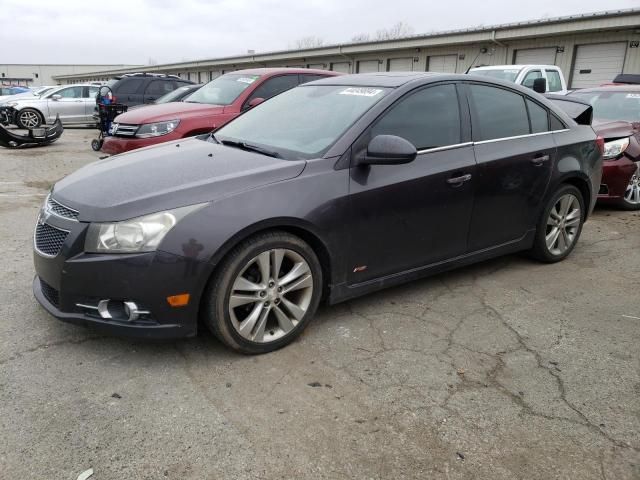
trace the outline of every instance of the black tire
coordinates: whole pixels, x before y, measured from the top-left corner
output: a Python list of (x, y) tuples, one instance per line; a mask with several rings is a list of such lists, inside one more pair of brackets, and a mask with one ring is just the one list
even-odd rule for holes
[(102, 147), (103, 141), (104, 140), (98, 139), (93, 139), (91, 143), (91, 146), (94, 151), (100, 151)]
[[(306, 327), (310, 322), (316, 311), (322, 295), (323, 280), (322, 275), (322, 269), (317, 256), (311, 247), (299, 238), (286, 232), (274, 231), (256, 235), (242, 242), (231, 251), (222, 262), (210, 281), (205, 293), (205, 299), (203, 311), (203, 321), (217, 338), (233, 350), (246, 354), (261, 354), (276, 350), (292, 342)], [(228, 307), (233, 285), (237, 278), (250, 262), (260, 254), (275, 249), (285, 249), (290, 250), (299, 255), (307, 262), (312, 278), (311, 298), (305, 313), (292, 330), (275, 340), (264, 343), (251, 341), (241, 335), (234, 326)]]
[[(529, 252), (530, 256), (542, 262), (549, 263), (553, 263), (561, 261), (568, 257), (576, 246), (580, 236), (584, 222), (586, 212), (584, 199), (579, 189), (572, 185), (563, 184), (548, 201), (543, 210), (537, 225), (533, 248)], [(566, 195), (571, 195), (576, 198), (580, 206), (580, 212), (579, 223), (570, 247), (561, 253), (553, 253), (547, 245), (546, 239), (548, 226), (547, 222), (550, 216), (552, 208), (554, 208), (560, 199)]]
[[(30, 108), (26, 108), (21, 110), (15, 114), (15, 122), (18, 127), (22, 129), (36, 128), (44, 124), (44, 119), (41, 113), (37, 110)], [(23, 122), (27, 119), (22, 118), (25, 114), (29, 114), (34, 115), (37, 120), (36, 124), (29, 125)]]
[[(624, 197), (616, 204), (620, 209), (630, 211), (635, 211), (640, 210), (640, 202), (634, 203), (629, 201)], [(636, 188), (640, 188), (640, 162), (636, 162), (637, 169), (630, 180), (630, 184)]]

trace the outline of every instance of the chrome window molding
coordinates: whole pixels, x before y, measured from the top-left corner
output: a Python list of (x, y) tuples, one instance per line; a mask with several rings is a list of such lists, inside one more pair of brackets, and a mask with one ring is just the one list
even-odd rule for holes
[(417, 153), (420, 154), (435, 152), (443, 151), (453, 149), (460, 148), (465, 146), (469, 146), (473, 145), (473, 142), (466, 142), (462, 143), (455, 144), (439, 147), (430, 148), (426, 149), (418, 150)]

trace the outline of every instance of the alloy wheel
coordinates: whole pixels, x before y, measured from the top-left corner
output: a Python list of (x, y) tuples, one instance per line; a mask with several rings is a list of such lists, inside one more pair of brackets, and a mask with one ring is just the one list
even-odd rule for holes
[(30, 111), (21, 112), (19, 118), (21, 123), (24, 127), (31, 128), (37, 127), (39, 124), (39, 118), (36, 112)]
[(640, 162), (636, 162), (636, 170), (632, 176), (626, 189), (624, 197), (626, 202), (632, 205), (640, 205)]
[(268, 343), (278, 340), (296, 328), (307, 312), (313, 296), (313, 277), (311, 268), (305, 259), (295, 251), (288, 249), (272, 249), (261, 253), (249, 261), (242, 269), (235, 279), (228, 300), (228, 310), (234, 329), (244, 338), (255, 343)]
[(582, 217), (580, 202), (573, 194), (567, 193), (559, 198), (550, 210), (546, 228), (546, 244), (547, 248), (552, 255), (558, 256), (563, 254), (573, 246), (580, 228)]

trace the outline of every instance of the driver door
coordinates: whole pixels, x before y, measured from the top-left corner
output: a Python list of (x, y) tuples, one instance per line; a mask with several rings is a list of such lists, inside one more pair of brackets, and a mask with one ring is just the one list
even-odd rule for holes
[[(48, 96), (47, 101), (48, 112), (49, 112), (47, 123), (54, 122), (57, 114), (63, 123), (83, 123), (85, 120), (85, 100), (83, 97), (83, 91), (85, 87), (79, 86), (71, 86), (57, 91)], [(61, 98), (51, 98), (59, 95)]]
[(410, 163), (399, 165), (366, 165), (352, 166), (350, 170), (350, 229), (352, 242), (349, 257), (349, 284), (355, 284), (436, 263), (464, 254), (467, 249), (467, 239), (473, 205), (476, 167), (473, 146), (470, 140), (469, 108), (459, 102), (456, 84), (451, 83), (429, 86), (407, 94), (386, 111), (354, 145), (354, 158), (365, 154), (369, 141), (378, 134), (395, 135), (409, 140), (418, 150), (417, 158)]

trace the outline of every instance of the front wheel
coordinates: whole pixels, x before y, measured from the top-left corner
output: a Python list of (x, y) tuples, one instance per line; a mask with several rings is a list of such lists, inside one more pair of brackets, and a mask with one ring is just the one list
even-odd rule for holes
[(45, 122), (41, 114), (37, 110), (26, 108), (16, 113), (16, 124), (19, 128), (26, 129), (35, 128), (39, 126)]
[(573, 250), (580, 236), (585, 216), (585, 209), (584, 202), (581, 192), (574, 185), (563, 185), (551, 198), (544, 209), (537, 226), (536, 235), (531, 253), (534, 258), (547, 263), (553, 263), (565, 259)]
[(205, 322), (211, 330), (221, 341), (234, 350), (249, 354), (267, 353), (287, 345), (299, 335), (314, 316), (322, 294), (322, 270), (318, 259), (311, 247), (299, 238), (285, 232), (270, 232), (255, 236), (243, 242), (229, 254), (210, 283), (206, 295)]
[(100, 151), (101, 147), (102, 149), (103, 140), (101, 139), (93, 139), (91, 143), (91, 146), (94, 151)]
[(630, 179), (625, 192), (624, 197), (620, 200), (619, 205), (622, 209), (629, 210), (640, 210), (640, 162), (636, 162), (636, 170)]

